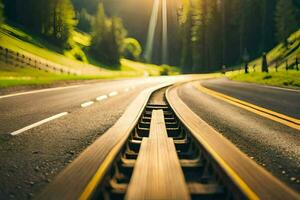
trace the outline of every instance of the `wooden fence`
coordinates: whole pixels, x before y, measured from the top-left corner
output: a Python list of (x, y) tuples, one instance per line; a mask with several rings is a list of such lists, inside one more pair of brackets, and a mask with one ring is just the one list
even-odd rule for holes
[(4, 61), (3, 62), (11, 65), (17, 67), (30, 67), (47, 72), (58, 73), (62, 74), (75, 75), (80, 75), (81, 73), (82, 72), (72, 69), (68, 68), (62, 65), (49, 61), (45, 59), (36, 57), (32, 55), (27, 55), (16, 52), (7, 48), (1, 47), (0, 45), (0, 61)]
[[(271, 71), (276, 71), (274, 72), (281, 71), (295, 70), (299, 71), (300, 69), (300, 55), (297, 55), (287, 59), (279, 59), (269, 62), (268, 63), (268, 70)], [(248, 64), (248, 69), (249, 73), (254, 72), (260, 72), (261, 70), (261, 68), (262, 58), (260, 64)], [(245, 70), (245, 65), (241, 65), (240, 67), (231, 67), (229, 68), (223, 67), (223, 73), (240, 70), (242, 72), (246, 71)]]

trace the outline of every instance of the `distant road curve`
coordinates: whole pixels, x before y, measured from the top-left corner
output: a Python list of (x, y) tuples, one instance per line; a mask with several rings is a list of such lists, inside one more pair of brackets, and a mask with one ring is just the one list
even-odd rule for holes
[(296, 90), (292, 90), (253, 84), (236, 82), (230, 81), (226, 79), (212, 79), (208, 80), (184, 84), (178, 88), (178, 96), (183, 100), (186, 105), (211, 126), (227, 138), (245, 153), (273, 174), (296, 190), (300, 192), (300, 148), (300, 134), (299, 130), (253, 112), (204, 92), (195, 86), (195, 84), (201, 85), (209, 89), (229, 96), (290, 117), (298, 120), (300, 113), (300, 93)]
[(255, 105), (263, 107), (288, 116), (300, 119), (300, 90), (288, 89), (270, 86), (260, 85), (256, 84), (231, 81), (225, 78), (221, 78), (219, 79), (213, 79), (200, 83), (205, 87), (232, 97), (248, 102)]

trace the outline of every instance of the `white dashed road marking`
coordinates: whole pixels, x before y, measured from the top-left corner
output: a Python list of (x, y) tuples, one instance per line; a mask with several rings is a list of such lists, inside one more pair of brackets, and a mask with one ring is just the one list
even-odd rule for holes
[(101, 95), (103, 96), (99, 96), (95, 99), (98, 101), (101, 101), (107, 99), (109, 97), (106, 95)]
[(115, 91), (108, 94), (110, 95), (108, 96), (112, 97), (118, 95), (118, 92)]
[(58, 114), (48, 118), (35, 123), (31, 125), (30, 125), (18, 130), (11, 133), (10, 134), (10, 135), (15, 136), (21, 133), (31, 129), (35, 127), (39, 126), (43, 124), (53, 120), (56, 119), (57, 119), (68, 114), (68, 112), (64, 112), (59, 114)]
[(81, 106), (83, 108), (90, 106), (95, 103), (92, 101), (87, 101), (89, 102), (82, 103)]
[(84, 85), (75, 85), (75, 86), (59, 87), (55, 88), (51, 88), (39, 90), (35, 90), (26, 92), (17, 93), (8, 95), (0, 96), (0, 99), (11, 97), (19, 96), (21, 95), (25, 95), (39, 93), (44, 92), (55, 91), (67, 89), (75, 88), (83, 86)]

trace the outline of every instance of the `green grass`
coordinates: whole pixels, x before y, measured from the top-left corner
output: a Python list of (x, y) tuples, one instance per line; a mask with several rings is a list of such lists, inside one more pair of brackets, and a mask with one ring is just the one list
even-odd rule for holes
[(300, 87), (300, 71), (298, 71), (292, 70), (294, 71), (290, 71), (284, 72), (285, 71), (267, 73), (255, 72), (247, 74), (236, 72), (226, 75), (232, 80), (246, 82), (262, 84), (285, 87), (287, 86), (294, 87)]
[(103, 73), (99, 75), (82, 75), (78, 76), (72, 75), (64, 75), (52, 73), (41, 71), (28, 67), (24, 67), (22, 68), (9, 66), (5, 64), (0, 62), (0, 88), (6, 88), (15, 86), (26, 85), (49, 85), (55, 83), (64, 81), (77, 80), (85, 80), (108, 79), (116, 79), (125, 78), (136, 77), (136, 72), (132, 73), (117, 72), (112, 74), (113, 73)]
[[(71, 43), (72, 48), (69, 50), (63, 50), (57, 47), (20, 27), (13, 25), (3, 24), (0, 28), (0, 45), (22, 54), (31, 54), (65, 66), (66, 67), (83, 71), (83, 75), (78, 76), (74, 76), (43, 72), (26, 66), (20, 68), (9, 66), (0, 62), (0, 88), (4, 88), (21, 85), (30, 85), (51, 84), (59, 81), (72, 80), (108, 79), (112, 79), (136, 77), (145, 76), (143, 75), (157, 76), (161, 74), (166, 67), (169, 74), (178, 74), (179, 70), (174, 67), (165, 66), (165, 67), (131, 61), (124, 59), (121, 60), (121, 64), (119, 70), (109, 66), (105, 66), (99, 62), (92, 59), (84, 50), (84, 49), (90, 45), (91, 39), (90, 35), (75, 30), (73, 34), (73, 40)], [(78, 61), (78, 57), (80, 57), (82, 61)]]
[[(291, 62), (294, 62), (296, 57), (300, 58), (300, 29), (294, 33), (288, 38), (289, 44), (288, 48), (284, 46), (283, 42), (279, 44), (270, 51), (267, 54), (267, 59), (269, 63), (274, 63), (272, 64), (274, 65), (270, 66), (271, 70), (275, 67), (275, 65), (274, 61), (277, 60), (287, 59)], [(253, 71), (252, 66), (256, 64), (256, 71), (261, 71), (262, 58), (260, 57), (249, 63), (250, 69), (250, 71)], [(283, 64), (280, 64), (278, 70), (285, 70), (285, 63), (281, 63)]]
[(75, 76), (67, 76), (57, 75), (52, 73), (48, 73), (29, 68), (17, 68), (5, 65), (6, 64), (0, 63), (0, 88), (5, 88), (20, 85), (29, 85), (48, 84), (53, 83), (60, 80), (71, 79)]
[[(75, 60), (71, 49), (70, 52), (65, 52), (69, 57), (64, 55), (59, 52), (60, 51), (57, 47), (53, 47), (45, 41), (40, 41), (16, 28), (12, 27), (8, 25), (4, 25), (0, 31), (0, 42), (1, 46), (5, 47), (17, 52), (22, 53), (30, 53), (37, 56), (68, 67), (70, 68), (77, 69), (86, 68), (84, 69), (91, 68), (95, 68), (95, 66), (82, 62)], [(79, 51), (76, 48), (75, 51)]]
[(75, 42), (83, 47), (87, 47), (90, 46), (91, 42), (91, 36), (88, 34), (82, 32), (74, 31), (73, 34), (73, 39)]
[[(57, 47), (52, 45), (46, 41), (38, 37), (28, 33), (19, 28), (14, 27), (7, 24), (4, 24), (0, 30), (0, 42), (1, 46), (11, 49), (20, 53), (30, 53), (37, 56), (65, 66), (70, 68), (77, 69), (85, 69), (89, 75), (91, 75), (90, 71), (95, 72), (100, 69), (102, 74), (103, 71), (110, 71), (111, 75), (115, 74), (117, 77), (120, 73), (115, 71), (112, 67), (104, 66), (100, 63), (91, 59), (83, 49), (84, 48), (90, 45), (90, 35), (76, 31), (74, 31), (73, 36), (73, 42), (71, 43), (72, 49), (63, 51)], [(157, 75), (159, 74), (153, 71), (161, 71), (161, 67), (154, 65), (146, 65), (142, 68), (152, 75)], [(125, 70), (136, 71), (136, 75), (141, 75), (140, 70), (135, 67), (136, 62), (133, 62), (134, 66), (130, 68), (121, 66), (119, 70), (125, 71), (122, 74), (126, 73)], [(83, 62), (76, 60), (76, 55), (80, 56)], [(128, 76), (132, 76), (132, 72), (129, 72)], [(142, 62), (140, 66), (143, 66)]]
[[(229, 79), (238, 81), (255, 83), (262, 84), (277, 86), (290, 87), (300, 87), (300, 72), (295, 70), (286, 71), (285, 66), (285, 62), (281, 63), (278, 67), (278, 71), (276, 73), (275, 64), (269, 67), (269, 73), (262, 73), (261, 68), (262, 58), (257, 58), (249, 63), (250, 68), (249, 69), (250, 74), (246, 74), (241, 70), (236, 70), (231, 72), (227, 72), (226, 75)], [(282, 44), (278, 45), (269, 52), (267, 53), (267, 57), (269, 64), (276, 60), (283, 60), (288, 59), (290, 64), (295, 62), (296, 57), (300, 58), (300, 29), (292, 34), (288, 39), (289, 43), (289, 47), (287, 48)], [(254, 70), (253, 65), (257, 65)]]

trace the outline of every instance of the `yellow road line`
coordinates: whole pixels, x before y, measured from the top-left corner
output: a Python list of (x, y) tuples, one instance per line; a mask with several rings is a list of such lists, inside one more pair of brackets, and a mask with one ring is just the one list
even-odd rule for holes
[(249, 103), (226, 95), (209, 89), (204, 87), (198, 83), (193, 83), (193, 86), (199, 90), (207, 94), (215, 97), (229, 103), (247, 110), (259, 115), (267, 118), (285, 125), (295, 129), (300, 130), (300, 120), (269, 110)]
[(242, 179), (222, 158), (202, 137), (201, 134), (197, 134), (196, 137), (201, 137), (201, 141), (206, 150), (209, 152), (228, 174), (234, 181), (237, 185), (244, 193), (250, 200), (257, 200), (261, 199), (256, 195), (256, 193), (252, 191), (252, 190)]
[(122, 144), (122, 142), (119, 142), (109, 153), (90, 181), (84, 190), (79, 199), (80, 200), (87, 200), (91, 198), (93, 192), (104, 176), (111, 163), (114, 159), (116, 155), (119, 151), (120, 147)]
[[(231, 178), (233, 181), (241, 190), (247, 197), (250, 200), (260, 200), (260, 198), (258, 196), (238, 174), (231, 168), (229, 164), (226, 163), (226, 162), (214, 149), (203, 137), (201, 134), (194, 134), (195, 138), (196, 136), (199, 142), (200, 141), (203, 146), (211, 155), (215, 160), (224, 170)], [(171, 90), (169, 89), (168, 89), (167, 93)], [(176, 109), (174, 109), (174, 110), (176, 114)], [(189, 129), (192, 130), (192, 128)]]

